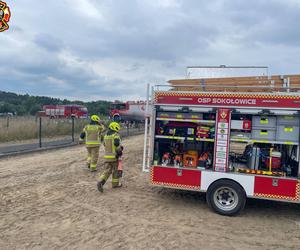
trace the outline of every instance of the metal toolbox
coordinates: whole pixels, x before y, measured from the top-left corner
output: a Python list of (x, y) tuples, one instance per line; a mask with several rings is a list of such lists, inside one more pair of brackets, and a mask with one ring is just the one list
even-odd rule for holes
[(261, 140), (272, 140), (274, 141), (276, 137), (275, 134), (276, 130), (274, 129), (265, 128), (257, 127), (253, 127), (252, 130), (252, 134), (251, 132), (252, 139)]
[(252, 127), (255, 128), (255, 127), (259, 128), (276, 129), (276, 117), (274, 116), (253, 116), (252, 119)]
[(277, 127), (276, 136), (276, 141), (283, 141), (298, 142), (299, 140), (299, 126), (282, 125), (278, 125)]
[(277, 119), (277, 126), (280, 125), (295, 126), (299, 126), (299, 117), (295, 116), (278, 116)]

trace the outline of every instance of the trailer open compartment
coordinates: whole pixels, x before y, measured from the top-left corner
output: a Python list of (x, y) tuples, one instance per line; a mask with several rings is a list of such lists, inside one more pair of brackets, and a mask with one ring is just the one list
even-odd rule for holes
[(151, 181), (153, 185), (181, 189), (206, 192), (208, 204), (218, 213), (226, 215), (232, 215), (238, 213), (245, 204), (246, 197), (276, 200), (280, 201), (299, 202), (299, 126), (300, 94), (292, 92), (248, 93), (234, 93), (183, 91), (172, 90), (166, 91), (153, 91), (153, 112), (151, 118), (151, 133), (148, 150), (149, 158), (149, 168), (151, 172)]

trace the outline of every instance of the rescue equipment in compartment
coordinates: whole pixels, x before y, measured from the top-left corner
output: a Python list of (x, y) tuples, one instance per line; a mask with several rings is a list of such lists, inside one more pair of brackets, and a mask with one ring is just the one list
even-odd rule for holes
[(158, 133), (159, 135), (163, 135), (164, 133), (164, 128), (162, 127), (158, 127)]
[(202, 153), (198, 160), (198, 166), (200, 167), (207, 168), (211, 163), (211, 161), (210, 156), (208, 152), (203, 152), (205, 153)]
[(215, 138), (215, 127), (211, 127), (210, 130), (210, 138)]
[(281, 168), (281, 153), (277, 151), (274, 151), (272, 147), (270, 150), (270, 156), (266, 157), (266, 160), (265, 158), (264, 162), (266, 166), (269, 170), (270, 172), (273, 169), (277, 169)]
[(166, 165), (170, 164), (170, 159), (171, 161), (170, 157), (170, 153), (167, 152), (163, 154), (162, 161), (162, 165), (164, 166), (168, 166)]
[(174, 128), (169, 128), (168, 133), (168, 135), (173, 136), (175, 136), (176, 132), (176, 129)]
[(183, 158), (183, 163), (184, 167), (197, 167), (198, 161), (198, 155), (197, 151), (189, 151), (186, 153), (184, 153)]
[(195, 133), (195, 129), (193, 128), (188, 128), (187, 131), (187, 135), (194, 135)]
[(244, 154), (246, 157), (247, 161), (247, 165), (249, 169), (251, 169), (258, 170), (260, 162), (261, 155), (261, 151), (260, 147), (251, 145), (248, 145), (245, 149)]
[(196, 135), (199, 138), (207, 138), (209, 137), (210, 127), (202, 126), (197, 126)]
[(236, 172), (248, 174), (266, 175), (273, 176), (285, 176), (285, 173), (283, 172), (266, 171), (260, 170), (246, 169), (242, 168), (238, 168), (237, 167)]
[(261, 169), (260, 164), (263, 163), (265, 168), (267, 168), (269, 172), (272, 172), (272, 170), (281, 168), (281, 153), (277, 151), (276, 152), (273, 148), (267, 149), (268, 151), (266, 154), (266, 149), (261, 148), (258, 146), (254, 145), (248, 145), (245, 150), (244, 154), (247, 160), (247, 166), (248, 168), (254, 170), (258, 170), (260, 167)]
[(174, 160), (174, 166), (177, 167), (181, 167), (182, 165), (182, 159), (181, 155), (175, 155)]

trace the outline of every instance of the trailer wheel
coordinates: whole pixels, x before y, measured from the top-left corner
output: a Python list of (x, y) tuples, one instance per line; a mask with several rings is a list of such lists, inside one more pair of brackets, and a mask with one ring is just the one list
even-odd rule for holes
[(213, 210), (219, 214), (223, 215), (232, 216), (237, 214), (244, 208), (246, 200), (246, 196), (243, 188), (236, 183), (232, 181), (228, 180), (220, 180), (212, 184), (209, 188), (206, 195), (208, 205), (210, 206), (212, 210)]

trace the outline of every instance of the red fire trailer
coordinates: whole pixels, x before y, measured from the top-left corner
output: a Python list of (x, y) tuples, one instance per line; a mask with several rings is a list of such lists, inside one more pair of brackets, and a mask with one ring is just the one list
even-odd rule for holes
[(145, 131), (144, 170), (150, 172), (151, 183), (156, 186), (202, 192), (206, 192), (207, 202), (214, 211), (223, 215), (235, 215), (244, 208), (247, 198), (253, 198), (300, 203), (299, 154), (300, 94), (297, 90), (287, 89), (275, 90), (270, 88), (268, 92), (244, 92), (205, 91), (204, 89), (195, 91), (199, 86), (189, 86), (189, 90), (183, 90), (186, 86), (181, 88), (168, 85), (168, 90), (161, 90), (167, 87), (160, 85), (152, 89), (152, 113), (149, 117), (150, 129)]

